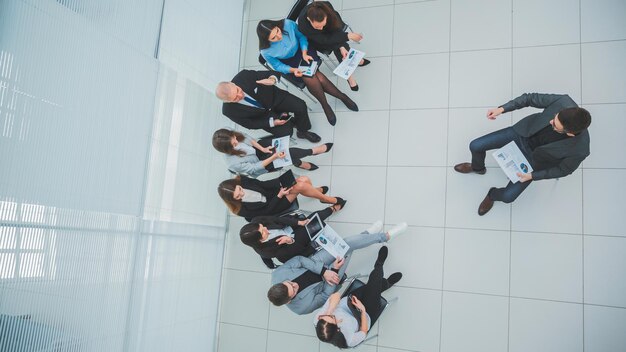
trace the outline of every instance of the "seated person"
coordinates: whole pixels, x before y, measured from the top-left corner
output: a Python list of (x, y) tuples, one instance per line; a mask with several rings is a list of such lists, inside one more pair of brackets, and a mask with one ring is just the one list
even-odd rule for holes
[(244, 176), (236, 176), (238, 177), (221, 182), (218, 187), (218, 193), (229, 209), (234, 214), (244, 217), (248, 221), (257, 216), (272, 215), (278, 215), (287, 210), (296, 199), (299, 194), (309, 197), (319, 199), (322, 203), (338, 205), (340, 209), (344, 207), (347, 201), (339, 197), (332, 197), (323, 193), (329, 189), (326, 187), (321, 187), (317, 188), (313, 186), (309, 178), (305, 176), (301, 176), (296, 179), (296, 184), (288, 189), (281, 187), (280, 182), (278, 178), (265, 181), (258, 180)]
[[(306, 139), (313, 143), (318, 143), (322, 139), (316, 134), (310, 131), (311, 125), (306, 104), (303, 100), (284, 90), (278, 88), (274, 85), (278, 80), (276, 72), (243, 70), (234, 77), (231, 82), (220, 82), (216, 88), (216, 96), (223, 101), (222, 114), (238, 124), (249, 129), (262, 129), (275, 136), (291, 136), (295, 124), (297, 137)], [(288, 121), (284, 118), (288, 112), (293, 112), (293, 117)]]
[[(219, 129), (214, 134), (212, 140), (212, 144), (217, 151), (224, 153), (225, 160), (229, 170), (233, 171), (240, 174), (244, 173), (251, 177), (255, 178), (263, 174), (276, 170), (273, 165), (274, 160), (286, 157), (284, 152), (278, 153), (272, 151), (272, 136), (260, 139), (258, 142), (247, 134), (242, 133), (227, 129)], [(332, 147), (334, 143), (327, 143), (310, 149), (304, 149), (292, 147), (288, 149), (293, 165), (299, 168), (307, 170), (315, 170), (319, 167), (312, 163), (300, 160), (308, 155), (316, 155), (328, 152)]]
[[(290, 259), (298, 255), (307, 257), (316, 252), (310, 244), (310, 239), (307, 231), (305, 227), (309, 220), (308, 219), (300, 220), (298, 218), (289, 216), (262, 216), (253, 218), (251, 222), (243, 226), (240, 231), (240, 238), (243, 243), (251, 247), (263, 258), (276, 258), (282, 263), (286, 262)], [(328, 218), (331, 214), (339, 209), (338, 204), (316, 212), (322, 221)]]
[(343, 102), (347, 108), (353, 111), (358, 111), (358, 106), (347, 95), (343, 93), (318, 69), (314, 75), (310, 77), (304, 76), (298, 68), (302, 59), (308, 63), (313, 60), (321, 62), (314, 49), (309, 52), (307, 39), (300, 33), (295, 22), (288, 19), (284, 19), (279, 21), (267, 20), (260, 21), (257, 27), (257, 32), (261, 54), (273, 69), (284, 74), (292, 74), (303, 79), (308, 91), (319, 101), (330, 124), (335, 125), (336, 117), (325, 96), (325, 92), (335, 97)]
[[(355, 42), (360, 42), (363, 37), (360, 33), (347, 32), (343, 31), (346, 25), (337, 11), (335, 11), (331, 3), (327, 1), (315, 1), (305, 7), (300, 14), (298, 18), (298, 28), (302, 34), (306, 37), (310, 45), (318, 51), (333, 52), (339, 62), (343, 61), (351, 48), (346, 41), (351, 40)], [(354, 78), (351, 75), (348, 79), (348, 83), (352, 91), (358, 91), (359, 87)], [(366, 59), (362, 59), (358, 66), (365, 66), (371, 62)]]
[(383, 226), (382, 221), (378, 221), (369, 228), (360, 234), (343, 238), (350, 248), (344, 258), (334, 258), (325, 250), (321, 250), (309, 257), (297, 256), (291, 259), (273, 271), (271, 281), (273, 285), (268, 292), (268, 299), (276, 306), (286, 305), (291, 310), (297, 314), (307, 314), (322, 306), (329, 296), (340, 288), (337, 285), (344, 274), (353, 251), (358, 249), (367, 247), (373, 244), (387, 242), (406, 231), (407, 223), (400, 223), (385, 233), (381, 233)]
[(378, 256), (373, 269), (369, 276), (367, 284), (355, 290), (348, 296), (341, 298), (340, 293), (334, 293), (319, 310), (315, 312), (314, 322), (318, 338), (322, 341), (330, 343), (335, 346), (341, 348), (355, 347), (365, 339), (371, 327), (371, 321), (376, 321), (382, 310), (380, 303), (381, 293), (394, 285), (403, 277), (400, 271), (390, 275), (386, 280), (383, 276), (383, 266), (388, 254), (387, 246), (383, 246), (379, 251)]

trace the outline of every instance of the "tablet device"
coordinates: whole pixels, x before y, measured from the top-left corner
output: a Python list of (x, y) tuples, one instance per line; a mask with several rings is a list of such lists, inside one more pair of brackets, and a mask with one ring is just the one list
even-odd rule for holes
[(314, 75), (316, 73), (318, 66), (318, 62), (313, 59), (308, 63), (304, 60), (302, 59), (299, 64), (299, 65), (298, 69), (302, 72), (304, 76), (310, 77)]
[(292, 171), (288, 170), (280, 176), (279, 177), (279, 181), (282, 187), (286, 188), (290, 188), (296, 184), (296, 181)]

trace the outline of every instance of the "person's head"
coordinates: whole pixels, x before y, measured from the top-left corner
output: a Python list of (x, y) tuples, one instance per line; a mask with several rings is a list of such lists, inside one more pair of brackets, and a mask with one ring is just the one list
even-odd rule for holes
[(320, 2), (313, 2), (308, 8), (306, 14), (307, 19), (313, 28), (317, 30), (322, 30), (325, 28), (332, 30), (339, 29), (340, 26), (339, 19), (335, 13), (327, 4)]
[(269, 290), (267, 294), (269, 300), (276, 306), (281, 306), (288, 303), (297, 295), (299, 288), (298, 284), (294, 282), (290, 281), (287, 281), (273, 285)]
[(240, 87), (235, 84), (231, 82), (221, 82), (217, 85), (215, 93), (218, 99), (223, 100), (221, 101), (232, 103), (241, 101), (245, 97), (245, 93)]
[(245, 155), (244, 151), (235, 149), (236, 146), (245, 139), (243, 134), (232, 130), (226, 129), (220, 129), (214, 132), (212, 140), (212, 144), (216, 150), (220, 152), (225, 154), (238, 156)]
[(251, 247), (256, 248), (264, 241), (269, 237), (269, 230), (262, 224), (258, 222), (252, 222), (243, 226), (240, 231), (240, 238), (243, 243)]
[(591, 115), (586, 109), (578, 107), (574, 107), (565, 109), (559, 112), (550, 122), (555, 132), (568, 134), (568, 136), (572, 137), (587, 129), (591, 122)]
[(284, 19), (282, 20), (262, 20), (258, 23), (256, 31), (259, 41), (259, 49), (262, 50), (270, 47), (270, 43), (281, 41), (283, 34), (287, 34), (287, 32), (283, 30), (284, 26)]
[(337, 324), (337, 321), (334, 315), (321, 315), (316, 325), (316, 333), (319, 339), (324, 342), (330, 343), (337, 347), (342, 348), (348, 348), (345, 337), (341, 332)]
[(241, 180), (239, 176), (222, 182), (218, 186), (218, 193), (233, 214), (238, 214), (241, 208), (241, 201), (243, 197), (244, 192), (241, 186)]

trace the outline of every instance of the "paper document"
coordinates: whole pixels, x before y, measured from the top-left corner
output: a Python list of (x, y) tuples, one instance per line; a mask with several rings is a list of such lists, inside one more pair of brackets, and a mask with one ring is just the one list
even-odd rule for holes
[(510, 143), (492, 153), (494, 158), (510, 180), (514, 183), (516, 183), (520, 180), (516, 173), (529, 173), (534, 171), (524, 155), (514, 141), (511, 141)]
[(299, 65), (298, 69), (301, 71), (304, 76), (310, 77), (314, 75), (316, 73), (318, 65), (318, 62), (314, 60), (311, 60), (310, 64), (307, 64), (306, 61), (302, 60)]
[(365, 55), (365, 53), (361, 51), (351, 48), (345, 60), (342, 61), (333, 72), (335, 74), (340, 77), (347, 80), (349, 76), (351, 76), (358, 66), (358, 65)]
[(285, 157), (281, 159), (282, 158), (274, 159), (273, 164), (274, 168), (278, 168), (286, 166), (292, 165), (291, 157), (289, 151), (289, 136), (283, 136), (285, 137), (276, 138), (272, 140), (272, 146), (274, 146), (274, 152), (285, 152)]
[(323, 230), (316, 236), (315, 241), (317, 243), (325, 250), (335, 258), (339, 257), (343, 258), (349, 249), (349, 245), (338, 234), (328, 225), (326, 225)]

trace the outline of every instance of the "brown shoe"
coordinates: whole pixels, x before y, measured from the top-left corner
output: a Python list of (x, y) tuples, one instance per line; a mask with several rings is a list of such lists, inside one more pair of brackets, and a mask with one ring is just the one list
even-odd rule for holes
[(494, 201), (489, 195), (489, 194), (494, 188), (492, 187), (487, 194), (483, 200), (480, 204), (478, 210), (478, 214), (481, 216), (485, 215), (486, 213), (490, 211), (493, 206), (494, 202)]
[(468, 174), (469, 173), (474, 173), (482, 175), (486, 173), (486, 168), (482, 169), (484, 170), (477, 171), (473, 169), (472, 170), (471, 163), (465, 162), (467, 163), (461, 163), (454, 166), (454, 170), (460, 173)]

